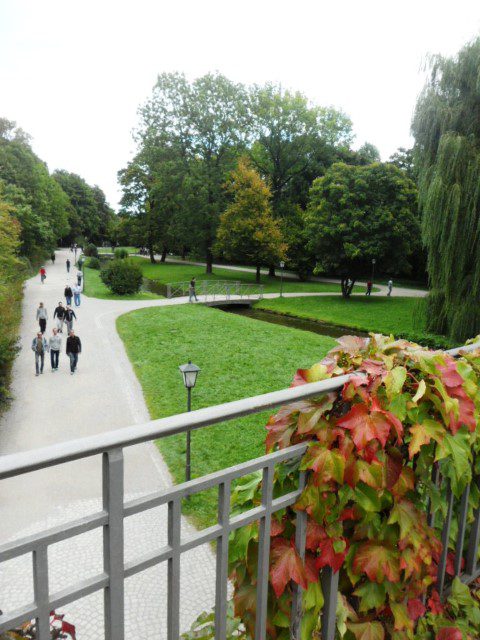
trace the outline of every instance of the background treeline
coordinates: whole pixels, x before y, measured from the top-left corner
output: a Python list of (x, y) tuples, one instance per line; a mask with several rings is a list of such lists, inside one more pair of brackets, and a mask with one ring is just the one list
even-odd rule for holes
[[(417, 278), (424, 275), (422, 251), (418, 241), (419, 227), (411, 153), (402, 149), (387, 163), (381, 163), (377, 149), (368, 143), (355, 152), (352, 148), (353, 136), (351, 119), (340, 110), (311, 104), (306, 97), (272, 84), (246, 87), (218, 74), (209, 74), (190, 82), (180, 72), (159, 75), (151, 97), (139, 111), (140, 121), (135, 135), (138, 150), (131, 162), (118, 173), (123, 192), (120, 215), (113, 236), (118, 243), (142, 245), (148, 248), (152, 261), (158, 252), (164, 261), (168, 252), (202, 258), (211, 273), (213, 257), (255, 264), (251, 256), (260, 256), (272, 275), (279, 259), (285, 259), (288, 266), (304, 278), (314, 271), (354, 277), (371, 272), (371, 259), (376, 257), (379, 269), (394, 274), (415, 272)], [(344, 177), (344, 196), (331, 192), (331, 203), (342, 209), (342, 196), (348, 204), (348, 215), (341, 220), (331, 217), (330, 224), (355, 228), (357, 216), (363, 217), (363, 255), (345, 255), (342, 260), (324, 260), (318, 249), (325, 244), (311, 241), (324, 229), (314, 221), (318, 207), (318, 185), (312, 201), (312, 185), (339, 165), (358, 168), (346, 173), (336, 168), (336, 177)], [(281, 238), (261, 249), (255, 234), (255, 217), (246, 205), (239, 206), (240, 190), (231, 184), (247, 171), (255, 171), (268, 190), (268, 208), (263, 205), (258, 209), (260, 233), (267, 240), (272, 218)], [(398, 263), (391, 259), (391, 245), (385, 235), (388, 228), (404, 240)], [(370, 217), (384, 215), (376, 241), (376, 225), (365, 223), (365, 203)], [(244, 240), (242, 244), (229, 242), (232, 229), (241, 230)], [(376, 193), (364, 189), (364, 180), (379, 187)], [(402, 207), (402, 198), (407, 200), (408, 216), (404, 209), (396, 220), (396, 214)], [(250, 180), (243, 181), (250, 191), (256, 180), (250, 172)], [(332, 238), (330, 254), (338, 250), (337, 238)], [(219, 232), (223, 214), (230, 227)], [(231, 213), (227, 214), (232, 206), (236, 207), (234, 227)], [(251, 230), (252, 248), (248, 247), (248, 226)], [(263, 187), (257, 184), (257, 195), (261, 200)], [(391, 185), (386, 190), (381, 185), (385, 181)], [(241, 209), (246, 216), (240, 225)], [(375, 174), (371, 176), (366, 167), (371, 167)], [(359, 239), (354, 232), (350, 241)]]
[(103, 192), (97, 187), (90, 187), (80, 176), (62, 171), (49, 173), (47, 166), (32, 150), (29, 136), (12, 121), (0, 118), (0, 345), (0, 402), (5, 399), (8, 375), (15, 352), (17, 330), (21, 317), (21, 302), (23, 282), (53, 251), (57, 245), (83, 244), (87, 238), (99, 242), (104, 238), (113, 218), (113, 212), (106, 202)]

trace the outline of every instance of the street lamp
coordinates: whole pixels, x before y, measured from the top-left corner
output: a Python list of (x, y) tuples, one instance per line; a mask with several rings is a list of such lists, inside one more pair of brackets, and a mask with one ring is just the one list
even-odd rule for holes
[(374, 257), (372, 260), (372, 277), (371, 279), (372, 283), (372, 287), (373, 285), (374, 278), (374, 274), (375, 268), (376, 260)]
[(280, 293), (280, 297), (283, 297), (283, 271), (285, 266), (285, 262), (283, 261), (280, 262), (281, 272), (281, 282)]
[[(187, 390), (187, 411), (191, 412), (191, 391), (196, 383), (197, 376), (201, 369), (190, 361), (186, 364), (182, 365), (178, 367), (182, 374), (184, 385)], [(188, 482), (191, 478), (191, 432), (189, 428), (186, 434), (186, 468), (185, 477)]]

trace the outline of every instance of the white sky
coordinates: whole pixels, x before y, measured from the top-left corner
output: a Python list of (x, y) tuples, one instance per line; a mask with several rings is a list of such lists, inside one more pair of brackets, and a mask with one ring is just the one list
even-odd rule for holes
[(411, 145), (409, 128), (416, 97), (423, 84), (422, 62), (428, 53), (454, 54), (463, 44), (480, 33), (480, 2), (476, 0), (405, 0), (398, 2), (379, 0), (129, 0), (0, 0), (0, 116), (14, 120), (33, 136), (33, 150), (48, 163), (50, 169), (64, 168), (103, 188), (114, 207), (119, 197), (116, 175), (135, 151), (130, 132), (137, 122), (136, 110), (149, 94), (159, 71), (184, 71), (190, 79), (216, 69), (236, 81), (247, 83), (281, 82), (284, 87), (302, 91), (315, 103), (340, 107), (353, 119), (357, 147), (366, 140), (376, 145), (385, 160), (397, 147)]

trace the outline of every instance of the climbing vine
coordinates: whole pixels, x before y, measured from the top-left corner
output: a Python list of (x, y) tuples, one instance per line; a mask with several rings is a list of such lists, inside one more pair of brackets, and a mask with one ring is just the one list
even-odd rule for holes
[[(307, 472), (306, 487), (295, 506), (276, 513), (272, 519), (267, 636), (274, 640), (290, 639), (290, 614), (293, 586), (298, 583), (303, 589), (302, 639), (317, 638), (323, 601), (319, 572), (326, 566), (339, 573), (337, 636), (345, 640), (456, 640), (480, 637), (480, 611), (468, 588), (455, 579), (449, 601), (442, 603), (435, 585), (441, 550), (440, 531), (446, 512), (447, 484), (458, 499), (480, 466), (475, 455), (480, 448), (478, 435), (480, 350), (456, 359), (442, 352), (432, 352), (405, 341), (372, 334), (371, 338), (346, 337), (319, 363), (296, 374), (292, 385), (300, 385), (349, 373), (353, 375), (340, 391), (284, 406), (267, 423), (266, 452), (305, 442), (309, 447), (302, 460), (276, 466), (274, 496), (295, 490), (299, 469)], [(254, 637), (258, 538), (257, 522), (235, 532), (230, 545), (230, 575), (234, 588), (234, 615), (244, 626), (246, 637)], [(236, 487), (233, 497), (234, 511), (259, 506), (261, 498), (261, 475), (251, 475)], [(307, 512), (306, 560), (301, 560), (294, 543), (297, 512)], [(470, 493), (468, 517), (471, 521), (480, 496), (474, 484)], [(429, 507), (436, 515), (436, 527), (426, 524)], [(449, 551), (447, 571), (453, 575), (453, 553)], [(455, 542), (456, 518), (454, 514), (450, 546)], [(437, 466), (441, 482), (432, 481), (432, 471)]]

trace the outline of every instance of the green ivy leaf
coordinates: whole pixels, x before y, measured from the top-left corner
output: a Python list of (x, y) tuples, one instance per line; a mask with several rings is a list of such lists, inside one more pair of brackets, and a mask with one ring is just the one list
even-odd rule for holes
[(365, 612), (371, 609), (376, 609), (385, 603), (386, 595), (386, 591), (385, 584), (379, 584), (375, 582), (367, 582), (358, 587), (353, 593), (360, 598), (360, 612)]
[(391, 369), (385, 378), (384, 382), (389, 400), (391, 399), (400, 393), (406, 380), (407, 375), (407, 371), (405, 367), (401, 366), (397, 366)]
[(379, 512), (382, 506), (380, 498), (376, 490), (361, 481), (355, 488), (355, 500), (360, 507), (365, 511), (370, 512)]

